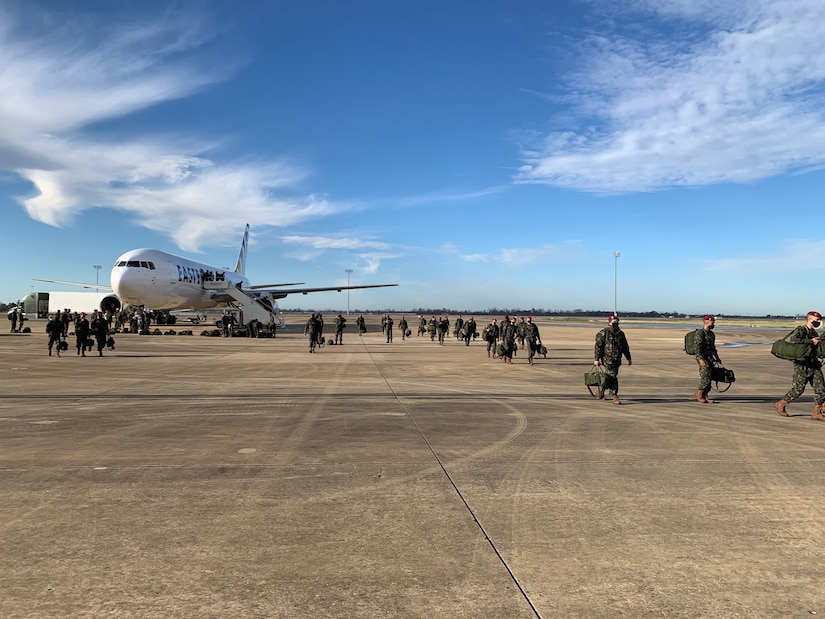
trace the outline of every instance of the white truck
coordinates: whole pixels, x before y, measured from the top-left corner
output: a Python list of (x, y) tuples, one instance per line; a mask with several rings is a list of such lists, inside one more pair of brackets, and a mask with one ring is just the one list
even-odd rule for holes
[(49, 294), (49, 301), (48, 306), (49, 312), (62, 311), (67, 309), (73, 312), (85, 312), (88, 314), (95, 310), (109, 311), (112, 312), (121, 309), (121, 303), (117, 296), (111, 292), (75, 292), (51, 291)]

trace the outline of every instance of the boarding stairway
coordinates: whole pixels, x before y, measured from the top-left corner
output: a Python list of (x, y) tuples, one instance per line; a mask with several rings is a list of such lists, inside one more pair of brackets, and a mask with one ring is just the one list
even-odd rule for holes
[(257, 320), (263, 324), (267, 324), (270, 318), (274, 318), (276, 326), (283, 327), (283, 322), (277, 306), (268, 296), (254, 296), (245, 292), (229, 280), (211, 280), (202, 282), (203, 289), (212, 291), (212, 297), (219, 302), (225, 302), (241, 311), (241, 323), (246, 324), (253, 320)]

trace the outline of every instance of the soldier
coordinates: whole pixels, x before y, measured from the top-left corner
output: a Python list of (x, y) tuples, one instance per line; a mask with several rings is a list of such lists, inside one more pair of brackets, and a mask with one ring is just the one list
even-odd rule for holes
[(512, 364), (512, 358), (514, 350), (516, 346), (515, 340), (516, 336), (516, 330), (515, 317), (513, 317), (511, 321), (507, 315), (505, 315), (500, 328), (499, 340), (500, 340), (502, 347), (502, 357), (505, 364)]
[(356, 321), (359, 331), (359, 336), (362, 336), (366, 331), (365, 320), (363, 316), (363, 314), (360, 314)]
[(57, 356), (60, 357), (60, 343), (63, 331), (62, 322), (53, 314), (49, 314), (49, 320), (46, 326), (46, 331), (49, 336), (48, 347), (48, 353), (50, 357), (52, 354), (52, 349), (55, 343), (57, 343)]
[(318, 330), (318, 324), (316, 316), (313, 312), (305, 325), (304, 335), (309, 335), (309, 352), (314, 353), (318, 342), (317, 338)]
[(434, 341), (437, 333), (438, 327), (438, 322), (433, 314), (427, 326), (427, 330), (431, 338), (431, 341)]
[(335, 327), (335, 345), (343, 345), (343, 330), (346, 326), (346, 319), (339, 313), (336, 318)]
[(81, 312), (75, 322), (75, 330), (77, 354), (86, 357), (85, 353), (86, 341), (89, 337), (90, 333), (90, 324), (86, 316), (85, 312)]
[(17, 330), (17, 323), (18, 317), (17, 308), (11, 310), (8, 314), (8, 318), (11, 323), (11, 333), (15, 333)]
[(392, 343), (393, 337), (393, 329), (394, 321), (388, 313), (385, 317), (385, 325), (386, 343)]
[(483, 333), (485, 341), (487, 342), (487, 354), (488, 358), (494, 357), (495, 349), (500, 332), (499, 327), (497, 323), (497, 319), (493, 318), (490, 324), (485, 328)]
[(408, 329), (408, 323), (405, 317), (403, 315), (402, 317), (399, 321), (399, 328), (402, 334), (402, 340), (406, 340), (406, 333)]
[(698, 331), (695, 343), (697, 352), (695, 356), (699, 367), (699, 381), (698, 388), (695, 395), (698, 402), (714, 404), (713, 400), (707, 397), (711, 387), (712, 373), (713, 369), (717, 364), (721, 364), (715, 344), (715, 335), (713, 331), (715, 324), (715, 317), (706, 314), (703, 319), (703, 329)]
[(427, 320), (422, 316), (424, 315), (418, 314), (419, 324), (417, 336), (421, 336), (425, 334), (427, 330)]
[(324, 343), (323, 336), (323, 330), (324, 326), (323, 315), (319, 312), (316, 317), (317, 328), (316, 339), (318, 345), (322, 347)]
[(534, 364), (533, 359), (538, 347), (542, 343), (537, 325), (532, 322), (532, 318), (528, 317), (523, 329), (524, 339), (528, 346), (528, 362), (530, 365)]
[(806, 324), (797, 327), (789, 341), (796, 344), (811, 343), (811, 351), (808, 357), (793, 362), (794, 370), (791, 389), (774, 405), (779, 415), (787, 417), (786, 405), (801, 396), (809, 382), (813, 386), (815, 394), (815, 404), (812, 415), (812, 420), (825, 420), (825, 414), (823, 414), (823, 403), (825, 403), (825, 382), (822, 371), (822, 363), (817, 357), (817, 347), (820, 342), (820, 338), (816, 330), (821, 324), (822, 315), (818, 312), (812, 311), (807, 314)]
[(471, 340), (476, 332), (477, 326), (472, 316), (467, 321), (462, 328), (462, 335), (464, 339), (466, 347), (469, 346)]
[[(631, 355), (625, 334), (619, 327), (619, 317), (612, 314), (608, 319), (608, 327), (600, 331), (596, 334), (594, 357), (594, 366), (603, 366), (606, 374), (611, 380), (614, 393), (613, 404), (620, 405), (618, 375), (623, 356), (627, 359), (628, 365), (632, 365)], [(599, 400), (604, 398), (605, 387), (600, 387), (598, 393)]]
[(461, 315), (456, 318), (454, 330), (454, 335), (456, 339), (460, 339), (463, 337), (462, 332), (462, 328), (464, 324), (464, 321)]
[(104, 318), (100, 310), (96, 310), (95, 317), (91, 322), (90, 329), (96, 340), (100, 358), (103, 356), (102, 351), (106, 344), (109, 332), (108, 323)]
[(442, 316), (439, 320), (437, 327), (438, 341), (439, 345), (444, 345), (445, 336), (449, 331), (449, 326), (450, 326), (448, 317)]
[(525, 342), (527, 330), (527, 325), (523, 316), (518, 319), (519, 320), (516, 325), (516, 338), (520, 348), (524, 349)]

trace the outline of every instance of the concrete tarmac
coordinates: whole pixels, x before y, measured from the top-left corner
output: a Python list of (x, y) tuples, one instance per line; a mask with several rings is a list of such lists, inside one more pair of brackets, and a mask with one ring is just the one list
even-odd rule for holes
[(522, 351), (511, 366), (488, 358), (480, 339), (467, 347), (452, 338), (442, 347), (425, 336), (388, 343), (372, 321), (368, 335), (357, 337), (352, 316), (343, 346), (328, 346), (311, 355), (297, 324), (268, 339), (167, 336), (116, 335), (116, 349), (99, 356), (77, 357), (73, 345), (61, 358), (47, 356), (43, 321), (29, 321), (33, 335), (0, 335), (0, 490), (1, 618), (408, 617), (804, 617), (825, 613), (825, 589), (818, 576), (825, 544), (823, 470), (825, 423), (811, 420), (812, 388), (780, 418), (771, 406), (790, 386), (792, 365), (769, 355), (770, 343), (788, 330), (716, 328), (722, 361), (736, 372), (737, 382), (712, 405), (695, 402), (697, 364), (681, 350), (685, 330), (624, 325), (635, 363), (620, 370), (622, 406), (590, 398), (582, 377), (592, 364), (594, 335), (604, 325), (538, 322), (550, 354), (530, 368)]

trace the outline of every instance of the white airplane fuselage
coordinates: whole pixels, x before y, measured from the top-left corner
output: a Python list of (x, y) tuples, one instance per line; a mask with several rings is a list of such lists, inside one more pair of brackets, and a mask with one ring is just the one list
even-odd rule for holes
[(225, 296), (203, 288), (203, 280), (205, 273), (222, 274), (226, 281), (246, 287), (249, 283), (246, 277), (227, 269), (217, 267), (158, 250), (145, 248), (128, 251), (119, 257), (111, 271), (111, 287), (123, 304), (142, 305), (154, 309), (172, 310), (177, 309), (208, 309), (226, 306)]

